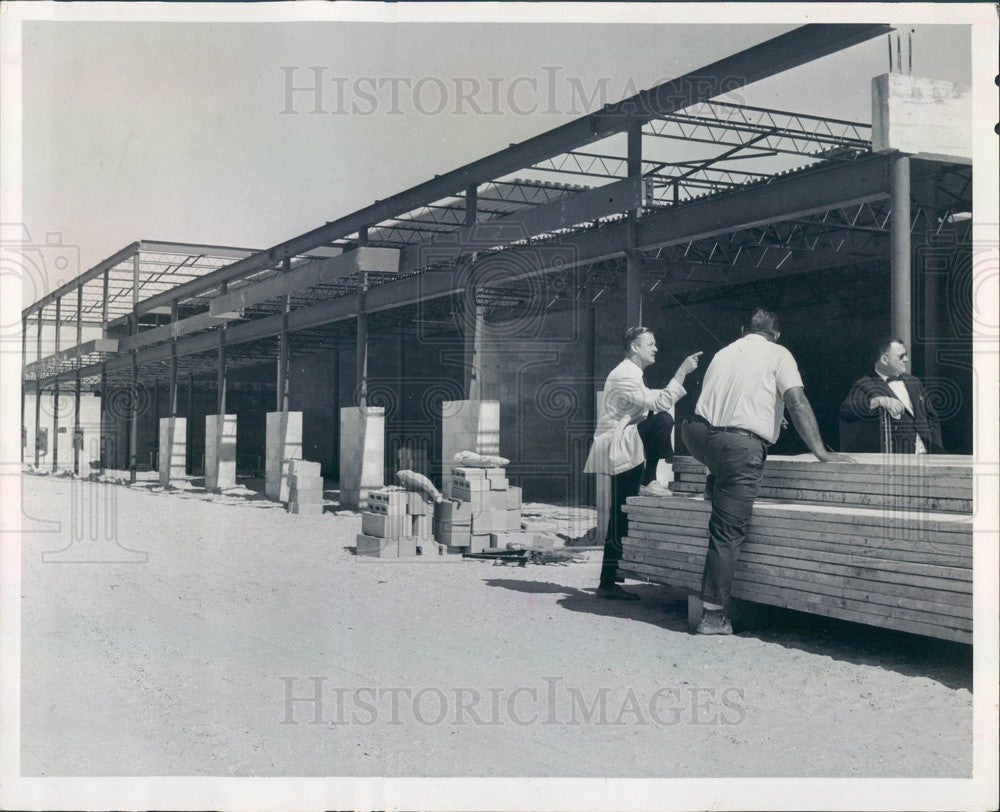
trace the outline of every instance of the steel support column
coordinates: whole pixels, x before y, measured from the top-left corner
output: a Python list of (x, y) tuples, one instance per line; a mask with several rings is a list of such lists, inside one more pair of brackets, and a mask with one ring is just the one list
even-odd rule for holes
[[(73, 451), (73, 468), (74, 474), (79, 475), (80, 471), (80, 447), (82, 443), (80, 419), (81, 403), (81, 376), (80, 372), (81, 360), (78, 355), (76, 362), (76, 375), (74, 391), (74, 424), (72, 441)], [(82, 304), (83, 284), (77, 286), (76, 331), (76, 347), (79, 348), (82, 343)]]
[[(367, 405), (368, 349), (366, 303), (367, 275), (363, 272), (360, 277), (359, 291), (358, 296), (356, 365), (357, 403), (360, 409), (365, 409)], [(359, 232), (358, 246), (367, 246), (368, 238), (367, 228), (361, 228)]]
[(102, 362), (101, 367), (100, 399), (99, 414), (99, 474), (103, 476), (107, 463), (107, 430), (106, 425), (107, 413), (108, 391), (106, 364)]
[(188, 373), (188, 387), (186, 409), (186, 449), (188, 450), (187, 457), (186, 474), (193, 474), (193, 456), (190, 452), (192, 447), (193, 431), (192, 415), (193, 413), (193, 392), (194, 372)]
[(26, 315), (22, 317), (22, 348), (21, 357), (22, 363), (21, 402), (21, 450), (20, 461), (24, 464), (27, 444), (26, 419), (26, 391), (23, 376), (23, 371), (27, 364), (27, 333), (28, 319)]
[[(58, 428), (60, 384), (57, 378), (54, 388), (53, 413), (52, 462), (52, 470), (55, 471), (58, 463)], [(60, 345), (61, 331), (61, 297), (55, 300), (56, 312), (54, 330), (54, 353), (58, 353), (61, 349)]]
[[(276, 386), (276, 411), (283, 412), (288, 410), (288, 374), (289, 352), (288, 329), (288, 318), (291, 308), (291, 297), (286, 294), (282, 301), (281, 322), (279, 332)], [(290, 271), (290, 259), (286, 257), (282, 264), (282, 271), (286, 273)]]
[(890, 201), (891, 209), (890, 228), (891, 250), (891, 334), (897, 338), (912, 352), (911, 342), (912, 338), (912, 283), (910, 229), (910, 158), (906, 155), (894, 155), (890, 162)]
[[(626, 328), (642, 324), (642, 289), (641, 285), (642, 261), (638, 251), (637, 222), (639, 212), (637, 208), (628, 212), (626, 238), (627, 249), (626, 288)], [(628, 175), (631, 180), (641, 180), (642, 172), (642, 137), (641, 122), (635, 122), (629, 125), (627, 133), (627, 153)]]
[(138, 366), (136, 353), (132, 352), (131, 391), (129, 399), (129, 417), (130, 421), (129, 438), (129, 476), (130, 484), (135, 484), (137, 477), (137, 465), (138, 457), (137, 453), (138, 433), (138, 402), (139, 398), (138, 383)]
[(108, 306), (109, 284), (109, 269), (105, 269), (103, 273), (102, 292), (102, 337), (106, 338), (108, 329)]
[(220, 328), (218, 332), (217, 388), (217, 414), (221, 416), (217, 423), (218, 431), (221, 439), (222, 426), (223, 422), (222, 418), (226, 413), (227, 361), (225, 328)]
[[(178, 371), (178, 361), (176, 343), (176, 339), (171, 339), (171, 349), (169, 379), (169, 417), (177, 417), (178, 397), (178, 383), (177, 379)], [(174, 301), (171, 307), (171, 320), (173, 324), (178, 320), (178, 303)]]

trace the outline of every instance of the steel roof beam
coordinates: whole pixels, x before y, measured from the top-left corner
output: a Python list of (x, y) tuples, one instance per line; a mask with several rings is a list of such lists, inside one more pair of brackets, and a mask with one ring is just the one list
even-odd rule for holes
[(183, 295), (217, 286), (221, 283), (276, 264), (415, 209), (427, 203), (454, 196), (462, 189), (520, 171), (538, 162), (603, 139), (637, 121), (645, 122), (706, 100), (726, 90), (730, 91), (892, 31), (892, 26), (877, 24), (808, 24), (638, 94), (444, 174), (246, 258), (192, 282)]

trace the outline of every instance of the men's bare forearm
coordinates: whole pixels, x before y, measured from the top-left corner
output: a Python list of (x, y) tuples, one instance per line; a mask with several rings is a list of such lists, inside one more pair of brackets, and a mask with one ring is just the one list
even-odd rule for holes
[(821, 436), (816, 418), (811, 406), (802, 389), (796, 388), (786, 392), (785, 398), (791, 419), (798, 433), (814, 455), (820, 457), (827, 453)]

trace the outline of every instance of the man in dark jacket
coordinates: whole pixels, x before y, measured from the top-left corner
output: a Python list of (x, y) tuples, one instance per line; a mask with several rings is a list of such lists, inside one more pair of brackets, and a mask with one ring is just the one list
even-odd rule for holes
[[(943, 453), (939, 420), (920, 380), (907, 372), (909, 360), (905, 346), (898, 338), (886, 337), (875, 342), (872, 352), (873, 372), (857, 380), (840, 408), (841, 428), (841, 450), (850, 452)], [(891, 446), (886, 448), (886, 435)]]

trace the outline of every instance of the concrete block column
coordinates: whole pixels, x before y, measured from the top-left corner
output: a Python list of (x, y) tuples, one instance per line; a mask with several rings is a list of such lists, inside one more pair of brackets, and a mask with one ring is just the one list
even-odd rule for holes
[(159, 419), (159, 480), (161, 485), (165, 487), (185, 479), (186, 471), (186, 450), (187, 422), (186, 418), (174, 417), (168, 417)]
[(217, 491), (234, 487), (236, 483), (236, 452), (237, 418), (235, 414), (225, 415), (206, 415), (205, 459), (205, 478), (206, 490)]
[(381, 407), (363, 407), (353, 406), (340, 409), (340, 506), (363, 510), (367, 505), (368, 492), (382, 487), (385, 483), (384, 457), (385, 453), (385, 409)]
[(266, 422), (265, 496), (277, 501), (289, 501), (289, 460), (302, 458), (302, 412), (281, 411), (267, 413)]
[(456, 453), (467, 450), (482, 454), (499, 454), (500, 403), (496, 400), (462, 400), (442, 402), (442, 479), (443, 493), (447, 498), (451, 498), (451, 471)]

